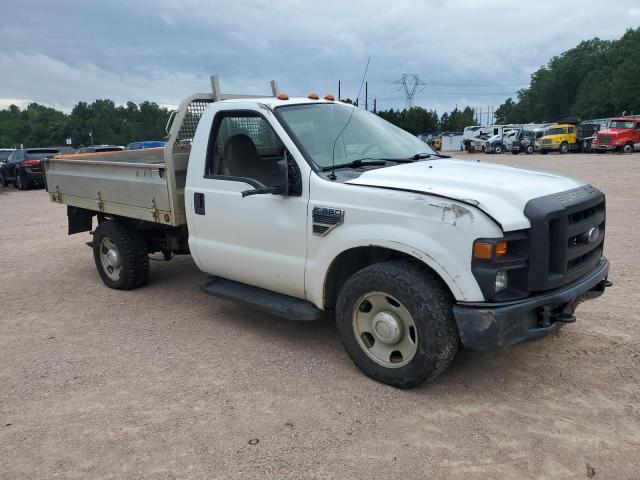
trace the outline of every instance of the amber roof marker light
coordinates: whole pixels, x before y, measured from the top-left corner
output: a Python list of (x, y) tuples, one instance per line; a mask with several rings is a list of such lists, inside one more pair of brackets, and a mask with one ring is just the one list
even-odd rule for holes
[(328, 101), (334, 101), (335, 99), (335, 98), (332, 94), (328, 94), (324, 96), (324, 99)]
[(308, 96), (309, 99), (315, 100), (319, 100), (319, 95), (317, 93), (313, 92), (311, 92)]
[(276, 98), (279, 100), (289, 100), (289, 98), (288, 94), (284, 93), (280, 93)]

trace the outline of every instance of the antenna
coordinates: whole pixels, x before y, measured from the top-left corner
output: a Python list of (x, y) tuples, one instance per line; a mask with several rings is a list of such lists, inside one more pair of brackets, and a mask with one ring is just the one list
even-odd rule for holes
[[(353, 105), (348, 119), (341, 131), (338, 134), (334, 140), (333, 144), (332, 155), (332, 166), (335, 166), (335, 152), (336, 144), (338, 140), (342, 134), (346, 129), (350, 123), (354, 112), (357, 107)], [(357, 102), (363, 87), (370, 62), (370, 57), (369, 55), (367, 62), (362, 79), (361, 83), (360, 88), (356, 97), (356, 102)], [(337, 178), (335, 174), (335, 170), (332, 170), (328, 178), (331, 180), (335, 180)]]

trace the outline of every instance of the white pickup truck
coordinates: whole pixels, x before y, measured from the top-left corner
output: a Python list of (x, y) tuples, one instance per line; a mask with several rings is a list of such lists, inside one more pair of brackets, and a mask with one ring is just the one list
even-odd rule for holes
[(294, 320), (313, 320), (328, 312), (334, 314), (344, 348), (359, 368), (374, 379), (405, 389), (437, 377), (452, 360), (460, 344), (471, 349), (492, 349), (542, 337), (575, 320), (574, 312), (580, 301), (600, 295), (608, 285), (608, 261), (603, 255), (605, 223), (605, 196), (593, 186), (563, 176), (438, 155), (414, 136), (359, 108), (325, 97), (289, 98), (272, 82), (272, 97), (221, 94), (217, 77), (212, 77), (212, 93), (196, 94), (185, 99), (170, 120), (169, 141), (164, 149), (65, 156), (43, 161), (50, 200), (67, 205), (69, 234), (92, 230), (95, 264), (104, 283), (114, 289), (134, 289), (149, 281), (149, 253), (190, 254), (198, 267), (209, 275), (200, 285), (203, 291)]

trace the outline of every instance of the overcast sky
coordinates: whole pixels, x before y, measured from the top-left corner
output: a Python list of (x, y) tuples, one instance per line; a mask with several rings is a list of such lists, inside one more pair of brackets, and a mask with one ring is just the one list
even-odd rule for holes
[(418, 74), (426, 84), (416, 95), (415, 104), (443, 112), (457, 106), (497, 106), (529, 82), (530, 74), (554, 56), (595, 35), (604, 39), (618, 38), (627, 28), (640, 26), (640, 0), (521, 1), (509, 0), (374, 0), (364, 1), (226, 0), (137, 0), (133, 1), (47, 0), (2, 0), (0, 30), (0, 107), (34, 101), (68, 110), (77, 102), (109, 97), (117, 102), (152, 100), (163, 105), (175, 105), (188, 93), (210, 90), (209, 74), (220, 73), (222, 90), (234, 93), (269, 93), (268, 80), (277, 79), (281, 89), (292, 95), (305, 95), (312, 91), (337, 94), (337, 80), (342, 80), (342, 96), (355, 97), (368, 56), (372, 57), (368, 74), (369, 98), (378, 97), (378, 108), (404, 106), (404, 96), (395, 82), (402, 73)]

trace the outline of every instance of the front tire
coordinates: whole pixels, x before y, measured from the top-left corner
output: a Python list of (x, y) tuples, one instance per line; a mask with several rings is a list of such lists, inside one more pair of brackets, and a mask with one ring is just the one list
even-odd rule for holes
[(566, 143), (562, 143), (559, 147), (559, 154), (564, 155), (562, 154), (567, 154), (569, 151), (569, 145)]
[(110, 288), (121, 290), (129, 290), (134, 289), (147, 283), (149, 276), (149, 261), (147, 248), (139, 231), (130, 225), (120, 222), (109, 220), (99, 224), (94, 233), (93, 246), (94, 260), (102, 281)]
[(398, 388), (411, 388), (436, 378), (450, 363), (458, 349), (459, 337), (452, 311), (452, 301), (448, 292), (436, 276), (420, 265), (405, 261), (388, 261), (366, 267), (349, 278), (339, 293), (336, 309), (337, 326), (344, 348), (357, 366), (371, 378)]
[(622, 147), (622, 152), (625, 153), (633, 153), (634, 149), (634, 145), (630, 143), (626, 144)]
[(494, 153), (499, 154), (501, 154), (503, 150), (502, 146), (498, 145), (493, 149)]
[(534, 146), (532, 145), (528, 145), (525, 150), (525, 152), (528, 156), (529, 155), (534, 153)]

